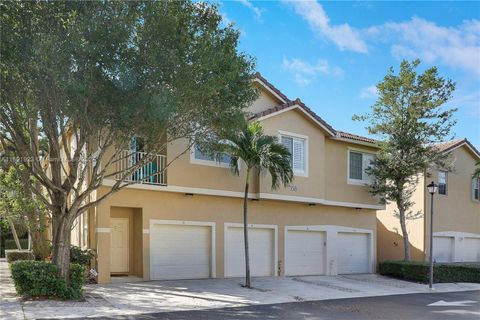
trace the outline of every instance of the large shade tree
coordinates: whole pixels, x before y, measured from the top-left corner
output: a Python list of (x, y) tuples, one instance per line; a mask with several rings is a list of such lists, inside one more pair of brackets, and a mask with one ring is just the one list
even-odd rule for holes
[[(252, 58), (238, 51), (239, 32), (230, 25), (225, 27), (216, 7), (210, 4), (178, 1), (38, 1), (1, 3), (1, 79), (0, 140), (7, 153), (4, 158), (16, 166), (23, 166), (25, 172), (43, 189), (30, 188), (51, 213), (53, 237), (53, 261), (60, 269), (62, 275), (68, 280), (70, 232), (77, 217), (129, 183), (123, 181), (150, 159), (150, 155), (164, 152), (168, 144), (179, 139), (186, 139), (188, 143), (185, 151), (194, 143), (207, 148), (213, 139), (234, 126), (238, 115), (257, 97), (251, 81), (254, 65)], [(142, 137), (147, 155), (140, 161), (131, 161), (120, 173), (107, 170), (124, 154), (120, 150), (127, 149), (132, 136)], [(92, 196), (104, 179), (120, 177), (106, 194), (96, 198)], [(46, 141), (46, 154), (41, 153), (38, 141)]]
[(234, 174), (239, 175), (240, 171), (240, 163), (243, 162), (245, 166), (245, 184), (243, 206), (244, 239), (245, 261), (245, 287), (251, 288), (250, 268), (249, 257), (248, 222), (248, 196), (250, 184), (253, 175), (263, 174), (268, 172), (271, 177), (271, 188), (276, 189), (282, 184), (286, 187), (293, 179), (293, 173), (290, 160), (291, 155), (288, 149), (283, 145), (279, 143), (276, 137), (265, 134), (261, 125), (259, 122), (253, 122), (249, 124), (245, 122), (239, 131), (233, 132), (220, 141), (222, 153), (231, 156), (230, 165), (231, 169)]
[(416, 70), (421, 61), (410, 62), (403, 60), (397, 75), (392, 67), (382, 81), (377, 84), (378, 96), (376, 103), (372, 106), (371, 113), (361, 116), (355, 116), (354, 119), (367, 121), (369, 133), (380, 137), (379, 150), (376, 160), (367, 170), (374, 178), (370, 186), (371, 193), (380, 197), (383, 202), (392, 202), (396, 204), (396, 214), (399, 219), (404, 243), (404, 260), (411, 260), (409, 234), (407, 228), (407, 220), (418, 218), (424, 212), (416, 212), (412, 210), (414, 203), (412, 196), (416, 188), (420, 176), (433, 167), (449, 169), (451, 165), (448, 155), (437, 149), (436, 144), (450, 138), (455, 122), (452, 118), (456, 109), (448, 109), (443, 106), (451, 97), (455, 87), (454, 83), (441, 77), (436, 67), (432, 67), (419, 74)]

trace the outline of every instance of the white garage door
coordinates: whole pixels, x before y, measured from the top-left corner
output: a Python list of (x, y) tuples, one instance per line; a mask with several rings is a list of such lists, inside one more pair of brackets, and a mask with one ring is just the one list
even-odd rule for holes
[(453, 260), (454, 237), (444, 237), (434, 236), (433, 239), (433, 257), (434, 261), (439, 262), (452, 262)]
[[(274, 264), (274, 229), (253, 227), (249, 229), (249, 249), (250, 271), (252, 276), (273, 276)], [(230, 226), (226, 228), (225, 241), (225, 255), (225, 277), (238, 277), (245, 276), (245, 267), (244, 238), (243, 227), (236, 227)]]
[(467, 262), (476, 262), (480, 261), (480, 238), (464, 238), (464, 261)]
[(325, 232), (305, 230), (288, 230), (286, 234), (285, 245), (285, 275), (320, 275), (325, 273)]
[(368, 234), (362, 233), (338, 233), (337, 239), (338, 265), (338, 274), (370, 273), (371, 271), (370, 265), (369, 244), (369, 238)]
[(211, 276), (211, 243), (212, 231), (210, 226), (183, 225), (161, 224), (154, 224), (150, 231), (150, 239), (151, 280), (170, 279), (190, 279), (207, 278)]

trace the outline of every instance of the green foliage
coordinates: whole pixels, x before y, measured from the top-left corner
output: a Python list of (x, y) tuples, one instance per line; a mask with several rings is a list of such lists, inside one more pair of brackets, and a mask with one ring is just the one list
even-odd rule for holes
[(293, 180), (293, 173), (290, 161), (291, 154), (286, 147), (279, 143), (276, 137), (264, 134), (263, 129), (260, 123), (256, 122), (248, 124), (244, 121), (243, 129), (232, 133), (220, 142), (219, 149), (224, 153), (230, 155), (231, 159), (230, 167), (235, 174), (239, 175), (239, 166), (240, 160), (244, 161), (249, 171), (253, 169), (260, 173), (270, 172), (272, 180), (271, 185), (272, 189), (278, 188), (281, 182), (285, 186)]
[(70, 246), (70, 262), (76, 264), (82, 265), (85, 266), (89, 266), (91, 261), (95, 255), (94, 254), (93, 250), (89, 249), (90, 248), (84, 249), (83, 249), (77, 246)]
[[(379, 264), (379, 272), (380, 274), (406, 280), (424, 283), (428, 283), (429, 279), (429, 266), (426, 262), (404, 261), (385, 261)], [(434, 282), (465, 282), (480, 283), (480, 264), (434, 264)]]
[(35, 256), (34, 255), (31, 251), (19, 250), (6, 250), (5, 255), (6, 253), (6, 256), (7, 262), (11, 263), (15, 261), (28, 260), (35, 260)]
[(10, 265), (12, 276), (17, 293), (27, 297), (42, 297), (66, 299), (77, 299), (81, 297), (83, 293), (83, 287), (85, 280), (85, 268), (77, 264), (70, 265), (70, 281), (69, 286), (59, 274), (58, 268), (53, 264), (49, 262), (39, 261), (17, 261)]
[(395, 74), (392, 67), (383, 80), (377, 84), (378, 96), (376, 103), (371, 107), (371, 113), (361, 116), (354, 116), (354, 120), (368, 121), (368, 133), (378, 136), (381, 140), (378, 144), (380, 149), (374, 162), (366, 172), (375, 178), (369, 186), (371, 194), (378, 196), (381, 202), (394, 202), (397, 206), (405, 247), (405, 260), (410, 258), (408, 237), (405, 220), (418, 218), (424, 212), (416, 212), (411, 210), (414, 203), (411, 198), (416, 188), (420, 175), (427, 171), (432, 164), (447, 171), (451, 166), (449, 155), (440, 151), (435, 144), (449, 139), (452, 135), (452, 129), (456, 122), (453, 118), (456, 109), (445, 109), (441, 106), (450, 99), (455, 88), (455, 84), (450, 80), (446, 80), (439, 75), (436, 67), (429, 68), (420, 75), (416, 70), (421, 61), (416, 60), (411, 63), (405, 60), (401, 62), (399, 73)]
[[(100, 187), (104, 178), (112, 178), (110, 169), (128, 146), (133, 135), (143, 139), (148, 156), (124, 169), (119, 175), (126, 179), (156, 154), (164, 154), (169, 143), (181, 139), (186, 139), (185, 152), (194, 143), (206, 147), (225, 131), (237, 125), (236, 120), (255, 99), (257, 92), (252, 84), (254, 59), (238, 50), (240, 32), (231, 25), (225, 27), (217, 6), (207, 3), (178, 0), (174, 1), (27, 1), (0, 2), (1, 45), (0, 52), (0, 139), (8, 156), (18, 160), (44, 190), (35, 194), (49, 209), (57, 227), (53, 228), (52, 253), (53, 261), (62, 268), (62, 274), (67, 274), (64, 261), (68, 260), (69, 248), (58, 243), (68, 243), (68, 235), (75, 218), (126, 185), (119, 178), (107, 193), (93, 201), (86, 201), (94, 191)], [(77, 148), (66, 147), (69, 133)], [(77, 188), (85, 184), (87, 188)]]

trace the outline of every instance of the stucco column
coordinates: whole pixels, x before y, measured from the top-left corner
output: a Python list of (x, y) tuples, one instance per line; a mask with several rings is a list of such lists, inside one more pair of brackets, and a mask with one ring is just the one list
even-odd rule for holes
[(110, 207), (105, 204), (100, 204), (97, 208), (96, 240), (97, 266), (98, 277), (97, 278), (98, 283), (110, 283), (110, 258), (111, 236), (110, 208)]

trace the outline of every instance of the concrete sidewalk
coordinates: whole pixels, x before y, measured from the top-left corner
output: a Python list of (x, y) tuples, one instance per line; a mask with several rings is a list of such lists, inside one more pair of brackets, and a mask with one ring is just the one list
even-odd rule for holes
[[(222, 279), (157, 281), (126, 283), (119, 283), (104, 285), (86, 285), (86, 301), (78, 302), (50, 301), (23, 301), (15, 296), (14, 289), (9, 278), (6, 262), (0, 261), (1, 283), (0, 319), (72, 318), (142, 314), (160, 312), (194, 310), (305, 301), (323, 300), (431, 292), (428, 286), (384, 277), (375, 274), (361, 275), (290, 277), (253, 278), (254, 289), (246, 289), (240, 286), (242, 279)], [(444, 292), (480, 290), (480, 284), (459, 283), (461, 284), (435, 284), (435, 292)]]

